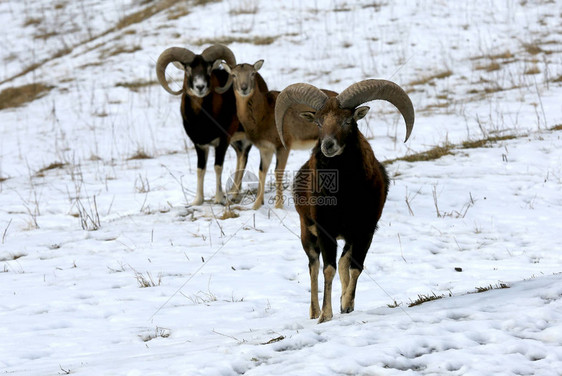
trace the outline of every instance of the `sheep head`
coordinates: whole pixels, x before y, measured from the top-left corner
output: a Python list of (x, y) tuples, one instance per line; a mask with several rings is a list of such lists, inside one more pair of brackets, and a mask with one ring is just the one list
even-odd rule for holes
[(263, 66), (264, 60), (259, 60), (252, 65), (250, 64), (239, 64), (235, 66), (231, 67), (228, 65), (224, 65), (224, 69), (230, 74), (233, 80), (233, 84), (235, 92), (242, 97), (246, 97), (251, 95), (255, 87), (255, 76), (259, 69)]
[[(177, 95), (182, 94), (185, 89), (188, 94), (199, 97), (204, 97), (210, 93), (211, 89), (211, 74), (213, 70), (218, 68), (223, 59), (228, 65), (236, 65), (236, 60), (234, 55), (230, 49), (223, 45), (217, 44), (207, 48), (199, 56), (188, 49), (177, 47), (171, 47), (162, 52), (156, 64), (156, 72), (158, 80), (162, 87), (172, 95)], [(171, 62), (177, 68), (184, 71), (187, 79), (187, 87), (176, 91), (172, 90), (169, 86), (165, 76), (165, 70)], [(214, 89), (217, 93), (221, 94), (227, 91), (232, 84), (232, 79), (229, 75), (229, 78), (225, 85)]]
[(357, 128), (357, 121), (363, 118), (369, 111), (369, 107), (359, 105), (372, 100), (385, 100), (391, 103), (401, 112), (406, 124), (406, 142), (412, 132), (414, 121), (414, 109), (410, 99), (403, 89), (393, 82), (382, 80), (371, 79), (358, 82), (350, 86), (338, 95), (331, 98), (312, 85), (299, 83), (291, 85), (281, 92), (276, 100), (275, 115), (276, 124), (281, 140), (283, 140), (283, 119), (286, 112), (290, 107), (296, 104), (307, 105), (315, 110), (311, 112), (303, 112), (299, 115), (306, 120), (317, 124), (319, 128), (319, 136), (322, 153), (327, 157), (331, 157), (341, 154), (344, 149), (347, 137), (351, 133)]

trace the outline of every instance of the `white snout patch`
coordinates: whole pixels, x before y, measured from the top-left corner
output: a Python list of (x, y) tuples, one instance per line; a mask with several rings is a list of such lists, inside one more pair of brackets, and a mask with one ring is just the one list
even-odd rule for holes
[(208, 93), (208, 89), (206, 81), (203, 76), (195, 76), (192, 81), (193, 85), (192, 90), (195, 95), (199, 97), (203, 97)]

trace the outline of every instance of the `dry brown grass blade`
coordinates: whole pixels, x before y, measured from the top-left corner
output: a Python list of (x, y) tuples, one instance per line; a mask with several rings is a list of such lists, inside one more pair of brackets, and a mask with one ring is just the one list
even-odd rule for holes
[(10, 87), (5, 89), (0, 92), (0, 110), (10, 108), (19, 107), (25, 104), (33, 101), (47, 94), (54, 87), (39, 83), (29, 84), (17, 87)]
[[(385, 164), (390, 164), (399, 161), (414, 162), (435, 160), (447, 155), (453, 155), (455, 150), (463, 150), (483, 147), (487, 147), (497, 142), (514, 139), (519, 136), (513, 135), (506, 135), (504, 136), (492, 136), (482, 139), (465, 141), (458, 145), (454, 145), (450, 143), (446, 143), (442, 145), (435, 146), (429, 150), (409, 155), (402, 157), (384, 161)], [(522, 135), (518, 137), (526, 137), (529, 135)], [(551, 130), (557, 130), (555, 126)]]
[(430, 295), (426, 295), (420, 294), (416, 300), (411, 302), (408, 306), (408, 307), (412, 307), (423, 304), (423, 303), (440, 299), (444, 297), (444, 295), (439, 295), (439, 296), (432, 292), (432, 294)]

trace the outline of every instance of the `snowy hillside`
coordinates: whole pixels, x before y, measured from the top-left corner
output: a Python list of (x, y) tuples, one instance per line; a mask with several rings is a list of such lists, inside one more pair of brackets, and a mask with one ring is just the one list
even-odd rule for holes
[[(0, 373), (22, 375), (444, 375), (562, 375), (562, 194), (562, 5), (549, 0), (469, 2), (189, 0), (68, 1), (6, 0), (0, 3), (0, 164)], [(299, 240), (299, 219), (293, 206), (273, 210), (271, 189), (262, 209), (253, 212), (251, 202), (228, 207), (211, 204), (216, 179), (210, 167), (205, 178), (205, 205), (190, 207), (196, 188), (196, 154), (181, 125), (180, 98), (169, 95), (157, 83), (153, 66), (165, 47), (180, 46), (199, 52), (214, 42), (227, 44), (241, 63), (265, 59), (261, 73), (271, 89), (279, 90), (298, 81), (339, 91), (364, 78), (385, 78), (400, 84), (410, 95), (417, 112), (412, 138), (404, 145), (405, 130), (399, 113), (389, 104), (375, 101), (360, 128), (391, 175), (390, 194), (358, 284), (355, 311), (322, 324), (308, 318), (310, 288), (307, 261)], [(309, 151), (293, 151), (289, 159), (287, 176), (292, 176), (309, 156)], [(222, 178), (226, 182), (235, 169), (235, 152), (229, 148)], [(257, 176), (260, 154), (253, 148), (247, 169)], [(182, 77), (172, 66), (167, 70), (175, 90)], [(336, 309), (341, 287), (336, 277), (333, 300)]]

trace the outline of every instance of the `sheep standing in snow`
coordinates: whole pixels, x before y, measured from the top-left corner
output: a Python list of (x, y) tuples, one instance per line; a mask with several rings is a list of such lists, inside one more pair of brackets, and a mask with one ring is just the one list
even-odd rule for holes
[[(360, 105), (366, 102), (379, 99), (388, 101), (398, 108), (406, 122), (406, 141), (410, 136), (414, 122), (414, 109), (408, 95), (397, 85), (389, 81), (372, 79), (355, 83), (335, 97), (330, 97), (312, 85), (304, 84), (295, 84), (288, 87), (279, 94), (275, 110), (276, 123), (281, 139), (284, 133), (283, 120), (288, 109), (297, 104), (311, 106), (315, 111), (301, 112), (300, 116), (319, 127), (319, 138), (309, 160), (304, 164), (295, 178), (294, 195), (296, 209), (300, 216), (302, 245), (309, 259), (309, 268), (311, 283), (310, 318), (319, 318), (319, 322), (329, 321), (333, 316), (331, 302), (332, 282), (336, 271), (337, 239), (344, 238), (345, 244), (339, 263), (339, 273), (342, 286), (341, 313), (353, 312), (357, 280), (363, 269), (363, 265), (386, 200), (389, 182), (384, 166), (377, 160), (368, 142), (358, 129), (357, 122), (367, 114), (369, 107)], [(319, 254), (323, 259), (324, 288), (323, 306), (320, 312), (318, 297)]]
[[(235, 56), (230, 49), (223, 45), (217, 44), (204, 50), (200, 55), (196, 54), (185, 48), (171, 47), (162, 52), (156, 64), (156, 70), (158, 81), (166, 91), (173, 95), (182, 95), (181, 110), (184, 128), (188, 136), (194, 144), (197, 155), (197, 190), (193, 205), (201, 205), (203, 201), (204, 176), (206, 168), (209, 146), (215, 147), (215, 158), (216, 188), (215, 203), (221, 203), (224, 199), (221, 180), (223, 163), (228, 145), (232, 144), (237, 154), (237, 164), (233, 188), (234, 200), (239, 196), (242, 177), (246, 165), (251, 144), (244, 138), (243, 129), (236, 113), (236, 105), (232, 85), (232, 79), (228, 73), (218, 68), (223, 60), (232, 65), (236, 64)], [(184, 80), (182, 88), (177, 91), (172, 90), (169, 86), (165, 76), (165, 69), (171, 63), (184, 72)]]

